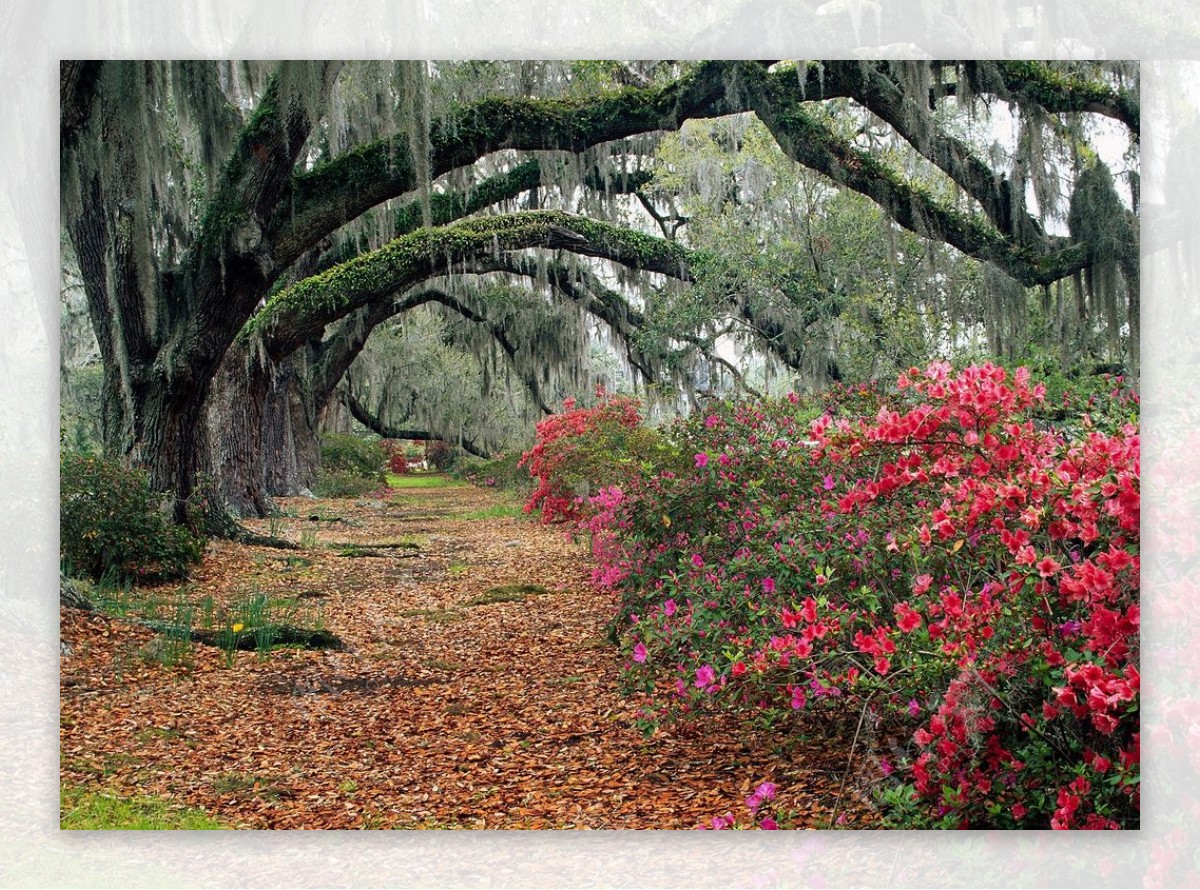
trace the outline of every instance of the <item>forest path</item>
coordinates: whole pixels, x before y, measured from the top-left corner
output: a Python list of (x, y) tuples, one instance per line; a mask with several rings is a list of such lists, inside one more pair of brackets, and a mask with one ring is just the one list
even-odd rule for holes
[[(794, 812), (796, 827), (826, 828), (833, 813), (849, 747), (821, 733), (783, 753), (724, 718), (661, 732), (648, 739), (632, 725), (637, 705), (617, 692), (618, 654), (603, 638), (612, 598), (590, 587), (587, 548), (568, 540), (561, 529), (530, 522), (502, 493), (463, 485), (444, 485), (341, 500), (286, 499), (282, 505), (292, 518), (256, 524), (307, 545), (298, 553), (215, 542), (185, 593), (197, 610), (236, 616), (235, 603), (256, 592), (320, 621), (348, 644), (345, 651), (274, 650), (267, 657), (194, 645), (187, 666), (163, 666), (160, 641), (137, 624), (64, 611), (62, 637), (72, 648), (62, 670), (62, 779), (126, 796), (156, 795), (205, 809), (233, 826), (252, 828), (692, 828), (730, 810), (745, 823), (744, 799), (759, 781), (778, 783), (780, 809)], [(849, 827), (872, 827), (876, 817), (850, 783), (837, 811)]]

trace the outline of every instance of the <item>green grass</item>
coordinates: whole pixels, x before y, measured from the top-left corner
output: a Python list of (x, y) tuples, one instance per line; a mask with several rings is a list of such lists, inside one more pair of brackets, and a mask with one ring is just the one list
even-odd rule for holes
[(466, 602), (465, 606), (476, 606), (508, 602), (521, 602), (530, 596), (547, 594), (551, 592), (540, 585), (528, 584), (510, 584), (491, 588)]
[(463, 665), (455, 661), (443, 659), (434, 658), (432, 659), (425, 659), (421, 661), (422, 666), (435, 670), (450, 673), (456, 672), (463, 669)]
[(506, 518), (518, 518), (525, 515), (521, 505), (514, 503), (510, 504), (497, 504), (487, 507), (455, 514), (455, 519), (474, 520)]
[(217, 830), (230, 828), (201, 810), (177, 805), (163, 799), (146, 797), (124, 798), (67, 784), (60, 789), (60, 827), (64, 830)]
[(387, 483), (390, 487), (400, 489), (416, 489), (454, 487), (462, 487), (464, 483), (451, 479), (443, 474), (407, 474), (399, 475), (391, 473), (386, 474)]
[(399, 612), (400, 617), (412, 618), (419, 617), (431, 623), (438, 624), (447, 624), (459, 620), (464, 616), (461, 612), (451, 609), (411, 609)]

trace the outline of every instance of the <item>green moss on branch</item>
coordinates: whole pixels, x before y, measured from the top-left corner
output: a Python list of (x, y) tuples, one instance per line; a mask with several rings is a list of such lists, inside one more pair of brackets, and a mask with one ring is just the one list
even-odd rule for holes
[(242, 330), (238, 337), (248, 341), (260, 340), (267, 354), (275, 358), (285, 356), (333, 321), (374, 300), (385, 299), (431, 276), (447, 273), (476, 256), (533, 248), (562, 250), (610, 260), (641, 270), (687, 279), (694, 255), (678, 244), (617, 226), (556, 211), (532, 211), (467, 220), (450, 226), (416, 231), (391, 241), (386, 245), (303, 281), (277, 294)]
[(1001, 74), (1006, 88), (1015, 97), (1034, 101), (1050, 112), (1091, 112), (1111, 117), (1124, 123), (1136, 138), (1140, 134), (1140, 104), (1137, 94), (1127, 90), (1115, 90), (1107, 84), (1062, 72), (1043, 62), (1024, 60), (1002, 60), (994, 63)]

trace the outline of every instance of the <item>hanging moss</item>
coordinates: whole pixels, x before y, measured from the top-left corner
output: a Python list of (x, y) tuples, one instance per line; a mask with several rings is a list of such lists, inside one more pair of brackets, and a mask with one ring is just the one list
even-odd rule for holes
[(1121, 326), (1129, 313), (1123, 301), (1120, 272), (1123, 263), (1131, 267), (1136, 264), (1137, 243), (1127, 211), (1117, 194), (1111, 173), (1102, 162), (1095, 160), (1079, 173), (1072, 196), (1068, 221), (1072, 238), (1081, 243), (1087, 258), (1084, 279), (1094, 320), (1104, 326), (1110, 350), (1116, 350), (1119, 346)]

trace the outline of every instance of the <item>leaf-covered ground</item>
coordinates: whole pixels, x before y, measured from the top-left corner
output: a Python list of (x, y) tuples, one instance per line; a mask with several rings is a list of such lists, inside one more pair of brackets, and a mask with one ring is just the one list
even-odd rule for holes
[(145, 611), (146, 598), (177, 614), (237, 617), (234, 604), (264, 593), (279, 613), (332, 630), (348, 645), (344, 651), (274, 650), (267, 656), (194, 644), (180, 649), (132, 620), (63, 610), (61, 773), (64, 786), (200, 809), (236, 828), (692, 828), (727, 810), (745, 818), (744, 798), (763, 779), (780, 785), (779, 810), (794, 811), (796, 828), (874, 827), (877, 820), (854, 769), (843, 791), (850, 734), (816, 726), (786, 749), (725, 719), (644, 736), (633, 724), (637, 704), (617, 693), (618, 654), (603, 638), (610, 599), (589, 587), (587, 551), (555, 529), (526, 520), (497, 492), (463, 486), (401, 489), (389, 496), (337, 501), (284, 500), (286, 518), (255, 526), (306, 545), (299, 552), (215, 542), (187, 587), (131, 591), (124, 606), (130, 615)]

